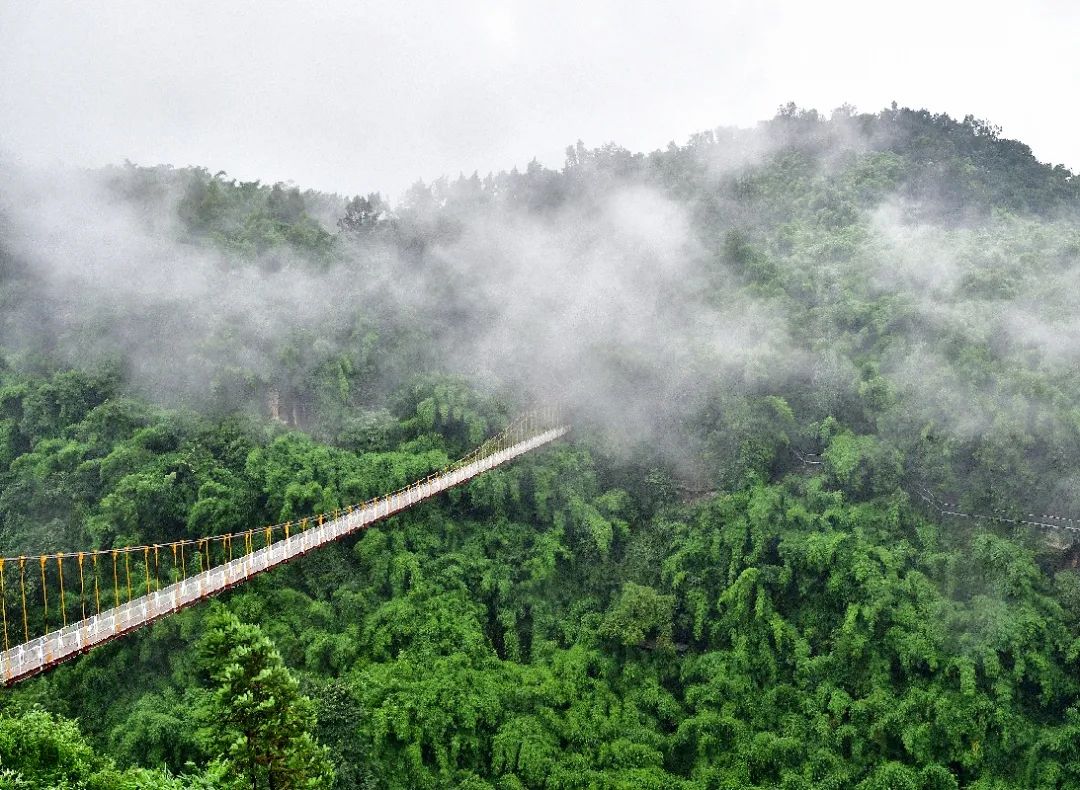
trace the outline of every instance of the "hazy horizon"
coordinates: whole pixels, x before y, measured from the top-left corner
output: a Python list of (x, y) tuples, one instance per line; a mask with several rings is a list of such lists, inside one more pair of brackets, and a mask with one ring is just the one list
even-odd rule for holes
[(1066, 99), (1080, 79), (1080, 59), (1068, 57), (1080, 12), (1069, 4), (1047, 0), (1021, 8), (1001, 3), (915, 4), (898, 13), (867, 14), (865, 7), (844, 0), (804, 8), (792, 3), (692, 3), (664, 10), (602, 2), (536, 6), (520, 3), (469, 2), (449, 16), (432, 3), (366, 5), (336, 2), (301, 8), (284, 4), (187, 4), (177, 7), (120, 1), (95, 7), (46, 2), (0, 8), (0, 101), (5, 109), (0, 154), (23, 165), (99, 166), (128, 160), (145, 165), (202, 166), (244, 180), (283, 181), (343, 195), (379, 191), (396, 199), (416, 180), (522, 168), (534, 157), (551, 168), (562, 165), (564, 148), (580, 138), (591, 148), (611, 141), (634, 151), (650, 151), (718, 126), (752, 127), (788, 101), (826, 113), (845, 103), (873, 113), (893, 102), (961, 118), (969, 113), (1002, 127), (1002, 135), (1025, 142), (1039, 160), (1080, 170), (1080, 147), (1072, 135), (1080, 110)]

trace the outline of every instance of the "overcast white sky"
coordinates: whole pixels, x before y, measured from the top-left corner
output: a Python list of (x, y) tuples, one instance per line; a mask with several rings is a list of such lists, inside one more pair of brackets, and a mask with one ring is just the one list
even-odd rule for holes
[(890, 102), (988, 119), (1031, 146), (1038, 158), (1080, 170), (1080, 5), (1067, 0), (996, 1), (910, 0), (906, 4), (843, 0), (800, 2), (721, 0), (677, 3), (577, 2), (414, 2), (410, 0), (300, 2), (150, 1), (70, 2), (0, 0), (0, 155), (30, 163), (101, 164), (129, 159), (141, 164), (199, 164), (244, 179), (280, 180), (348, 194), (380, 190), (396, 198), (415, 179), (521, 167), (534, 156), (549, 166), (561, 166), (564, 147), (581, 137), (589, 147), (613, 141), (633, 150), (652, 150), (710, 127), (753, 124), (789, 101), (826, 112), (846, 102), (874, 112)]

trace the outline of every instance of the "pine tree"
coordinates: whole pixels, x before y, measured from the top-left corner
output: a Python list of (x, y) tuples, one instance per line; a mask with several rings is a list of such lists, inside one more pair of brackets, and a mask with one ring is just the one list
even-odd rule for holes
[(256, 626), (242, 622), (220, 606), (208, 619), (206, 632), (199, 644), (200, 667), (210, 692), (199, 713), (202, 723), (200, 738), (214, 756), (225, 763), (237, 778), (246, 777), (252, 789), (283, 790), (328, 788), (334, 778), (327, 750), (314, 739), (316, 720), (312, 700), (300, 693), (298, 681), (289, 671), (270, 639)]

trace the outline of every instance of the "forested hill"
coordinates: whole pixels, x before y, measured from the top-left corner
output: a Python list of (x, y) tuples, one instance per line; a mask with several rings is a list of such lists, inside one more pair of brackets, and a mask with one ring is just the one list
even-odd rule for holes
[(161, 542), (258, 527), (359, 501), (446, 465), (531, 403), (559, 404), (573, 417), (573, 439), (486, 475), (451, 494), (92, 653), (0, 695), (0, 788), (676, 788), (1080, 788), (1080, 577), (1067, 535), (942, 514), (923, 500), (936, 497), (960, 512), (1080, 520), (1080, 179), (983, 122), (900, 108), (826, 116), (789, 106), (755, 129), (718, 129), (650, 154), (571, 145), (563, 166), (419, 183), (394, 202), (373, 191), (347, 198), (188, 168), (123, 166), (85, 173), (0, 168), (0, 553), (5, 556)]

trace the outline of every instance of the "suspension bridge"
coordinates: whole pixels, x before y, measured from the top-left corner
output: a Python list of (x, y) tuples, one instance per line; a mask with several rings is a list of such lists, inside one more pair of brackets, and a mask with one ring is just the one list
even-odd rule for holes
[[(1051, 534), (1057, 533), (1062, 548), (1080, 541), (1080, 519), (1053, 514), (1028, 512), (1021, 510), (1011, 513), (1002, 509), (992, 513), (970, 512), (963, 510), (958, 502), (941, 499), (925, 486), (917, 485), (909, 493), (921, 500), (929, 510), (940, 516), (1039, 529)], [(825, 461), (821, 455), (814, 453), (804, 453), (791, 446), (792, 453), (806, 468), (824, 467)]]
[(290, 522), (240, 532), (167, 543), (89, 551), (0, 558), (0, 595), (4, 651), (0, 655), (0, 678), (8, 686), (219, 593), (326, 544), (366, 528), (565, 435), (570, 429), (551, 408), (529, 413), (449, 467), (394, 492), (360, 504)]

